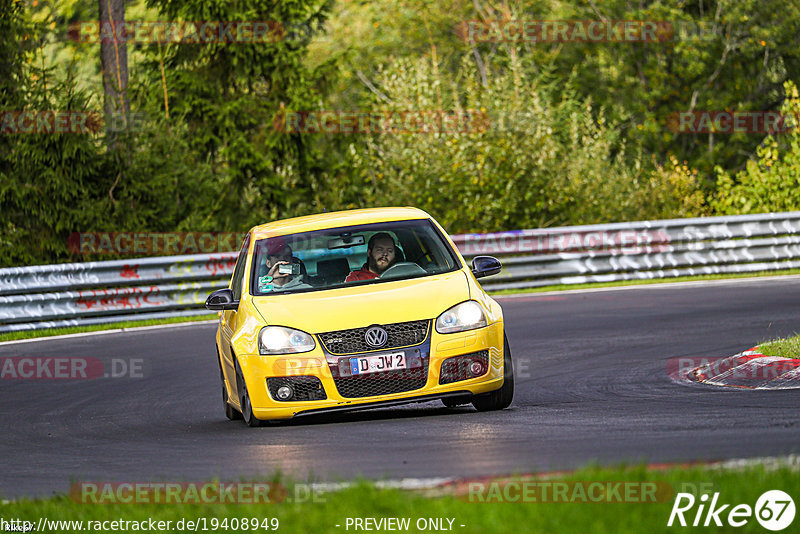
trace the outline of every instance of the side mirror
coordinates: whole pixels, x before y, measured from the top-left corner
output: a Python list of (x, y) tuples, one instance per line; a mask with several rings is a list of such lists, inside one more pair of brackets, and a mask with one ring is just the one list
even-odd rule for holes
[(471, 270), (475, 277), (479, 278), (496, 274), (500, 272), (502, 268), (502, 265), (500, 261), (494, 257), (490, 256), (476, 256), (473, 260)]
[(205, 301), (205, 307), (210, 310), (237, 310), (239, 302), (234, 300), (232, 290), (229, 288), (225, 288), (212, 292)]

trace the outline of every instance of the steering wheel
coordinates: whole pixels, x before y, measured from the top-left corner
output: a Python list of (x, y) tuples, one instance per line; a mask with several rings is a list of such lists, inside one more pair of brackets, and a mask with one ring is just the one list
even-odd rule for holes
[(380, 275), (380, 278), (397, 278), (406, 276), (410, 276), (428, 273), (424, 269), (414, 262), (398, 262), (389, 268)]

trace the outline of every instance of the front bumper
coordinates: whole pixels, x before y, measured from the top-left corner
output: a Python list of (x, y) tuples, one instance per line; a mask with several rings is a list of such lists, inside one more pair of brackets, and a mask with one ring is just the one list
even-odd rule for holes
[[(333, 356), (325, 351), (320, 344), (312, 351), (304, 354), (279, 356), (239, 355), (239, 360), (256, 418), (264, 420), (285, 419), (324, 412), (353, 410), (435, 400), (441, 398), (486, 393), (499, 389), (503, 383), (503, 322), (497, 322), (484, 328), (456, 334), (439, 334), (432, 328), (424, 343), (414, 346), (376, 352), (383, 352), (401, 350), (427, 354), (427, 377), (414, 384), (414, 389), (393, 393), (353, 397), (351, 392), (348, 396), (343, 396), (335, 381), (341, 377), (335, 377), (331, 367), (338, 356)], [(267, 379), (276, 377), (315, 377), (320, 381), (325, 394), (323, 400), (279, 401), (273, 398), (267, 386)], [(482, 376), (440, 384), (440, 375), (443, 361), (451, 357), (477, 353), (483, 351), (488, 352), (488, 369)], [(375, 375), (374, 380), (381, 380), (380, 376)]]

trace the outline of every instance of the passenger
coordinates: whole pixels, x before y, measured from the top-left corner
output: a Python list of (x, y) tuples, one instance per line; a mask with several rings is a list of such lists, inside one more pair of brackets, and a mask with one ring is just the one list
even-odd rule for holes
[(385, 232), (381, 232), (372, 236), (368, 242), (367, 261), (360, 270), (353, 271), (346, 277), (345, 282), (349, 282), (374, 279), (377, 278), (390, 267), (396, 263), (398, 258), (397, 248), (391, 235)]
[(311, 286), (304, 283), (302, 275), (293, 275), (279, 272), (280, 265), (292, 265), (293, 251), (289, 245), (281, 241), (267, 245), (267, 257), (264, 268), (269, 269), (266, 275), (259, 277), (259, 291), (263, 292), (288, 290), (289, 289), (306, 288)]

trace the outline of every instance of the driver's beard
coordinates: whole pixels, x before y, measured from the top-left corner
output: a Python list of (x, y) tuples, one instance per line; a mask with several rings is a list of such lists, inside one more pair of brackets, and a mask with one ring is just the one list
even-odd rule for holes
[(382, 271), (374, 257), (370, 255), (368, 258), (368, 267), (371, 271), (380, 275), (386, 270), (393, 265), (392, 261), (388, 262), (385, 268)]

